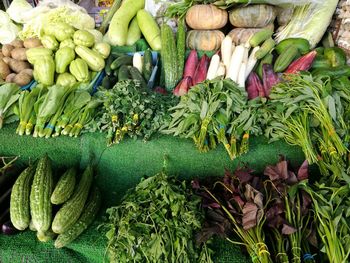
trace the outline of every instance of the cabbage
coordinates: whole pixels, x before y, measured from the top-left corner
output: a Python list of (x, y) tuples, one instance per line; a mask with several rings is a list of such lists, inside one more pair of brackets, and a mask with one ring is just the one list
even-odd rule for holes
[(69, 7), (70, 5), (62, 6), (40, 14), (34, 18), (30, 20), (24, 25), (23, 30), (18, 36), (23, 39), (34, 37), (39, 37), (39, 38), (43, 36), (44, 32), (43, 28), (47, 25), (57, 22), (65, 22), (69, 24), (77, 29), (95, 29), (95, 23), (94, 19), (85, 12), (80, 11), (80, 9), (73, 9)]
[(26, 21), (26, 13), (34, 8), (25, 0), (13, 0), (8, 9), (7, 8), (7, 12), (12, 20), (18, 23), (25, 23)]
[(12, 22), (11, 21), (11, 20), (8, 14), (5, 12), (1, 10), (0, 11), (0, 24), (1, 26), (6, 25)]
[(20, 28), (13, 23), (12, 22), (9, 15), (5, 12), (1, 10), (0, 11), (0, 43), (3, 44), (7, 44), (11, 42), (15, 39), (16, 39), (18, 33), (20, 29)]

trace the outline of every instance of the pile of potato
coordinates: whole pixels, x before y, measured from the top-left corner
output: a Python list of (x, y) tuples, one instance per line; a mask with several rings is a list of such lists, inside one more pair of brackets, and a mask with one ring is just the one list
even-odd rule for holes
[(9, 44), (3, 45), (0, 51), (0, 80), (1, 78), (6, 81), (4, 82), (15, 83), (20, 86), (24, 86), (30, 83), (33, 77), (33, 70), (31, 64), (27, 61), (26, 52), (27, 49), (35, 47), (38, 47), (42, 45), (40, 39), (27, 39), (23, 41), (21, 40), (15, 40)]

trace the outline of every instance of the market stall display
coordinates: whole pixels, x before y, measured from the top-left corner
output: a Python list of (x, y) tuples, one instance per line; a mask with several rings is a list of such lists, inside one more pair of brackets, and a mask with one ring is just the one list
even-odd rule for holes
[[(20, 140), (79, 140), (102, 133), (104, 150), (96, 156), (89, 156), (90, 163), (80, 176), (72, 165), (61, 163), (59, 172), (51, 167), (50, 152), (38, 154), (17, 173), (18, 179), (0, 193), (0, 202), (7, 202), (1, 215), (3, 232), (9, 234), (28, 229), (35, 231), (39, 241), (53, 243), (56, 248), (71, 247), (96, 219), (100, 221), (106, 205), (100, 200), (109, 194), (98, 189), (107, 182), (94, 179), (93, 164), (98, 166), (104, 152), (115, 147), (123, 147), (127, 137), (145, 142), (161, 140), (162, 136), (190, 139), (201, 153), (214, 154), (225, 151), (231, 163), (223, 178), (210, 179), (203, 176), (219, 176), (226, 167), (217, 167), (214, 174), (201, 174), (191, 183), (174, 179), (167, 170), (139, 181), (140, 173), (129, 187), (139, 183), (134, 189), (119, 193), (120, 200), (109, 200), (108, 219), (99, 229), (110, 262), (178, 262), (216, 262), (214, 235), (242, 247), (245, 255), (253, 262), (347, 262), (350, 256), (347, 202), (349, 175), (349, 145), (350, 73), (348, 43), (348, 1), (289, 0), (243, 1), (184, 0), (165, 4), (146, 0), (115, 0), (99, 28), (87, 10), (69, 0), (42, 0), (35, 8), (24, 0), (14, 0), (8, 9), (0, 12), (0, 126), (16, 127), (16, 135), (34, 135)], [(254, 143), (255, 137), (263, 137), (271, 143), (279, 141), (299, 148), (303, 154), (299, 160), (305, 160), (297, 170), (284, 156), (275, 166), (272, 159), (260, 164), (265, 167), (256, 172), (239, 163), (251, 152), (259, 151), (259, 145)], [(50, 139), (62, 135), (76, 138)], [(179, 161), (169, 156), (170, 163)], [(316, 170), (309, 174), (309, 165)], [(113, 158), (123, 158), (123, 152)]]

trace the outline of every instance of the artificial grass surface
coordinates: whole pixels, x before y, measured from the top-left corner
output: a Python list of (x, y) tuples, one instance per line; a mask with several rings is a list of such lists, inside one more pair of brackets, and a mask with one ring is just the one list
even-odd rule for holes
[[(110, 147), (106, 147), (105, 135), (97, 133), (84, 135), (78, 138), (61, 137), (52, 139), (44, 139), (15, 135), (15, 125), (10, 125), (0, 130), (0, 156), (20, 155), (20, 164), (25, 165), (31, 160), (35, 160), (47, 153), (53, 161), (53, 165), (56, 171), (75, 165), (84, 168), (91, 160), (96, 164), (97, 170), (96, 182), (102, 190), (104, 200), (101, 214), (93, 225), (81, 236), (67, 248), (59, 249), (54, 249), (52, 242), (43, 244), (36, 240), (34, 233), (27, 231), (13, 237), (0, 236), (0, 263), (32, 262), (85, 262), (103, 262), (106, 243), (103, 233), (98, 232), (96, 228), (101, 222), (106, 207), (116, 205), (128, 189), (136, 185), (142, 176), (151, 176), (162, 170), (164, 154), (168, 156), (168, 168), (169, 174), (178, 176), (182, 179), (190, 179), (195, 177), (216, 176), (222, 176), (225, 169), (233, 170), (236, 166), (244, 162), (257, 171), (261, 171), (268, 164), (277, 162), (279, 153), (285, 155), (293, 163), (298, 164), (303, 161), (304, 155), (299, 148), (287, 145), (283, 142), (277, 142), (270, 144), (263, 137), (251, 138), (250, 149), (248, 153), (233, 161), (230, 160), (223, 147), (220, 146), (215, 150), (202, 154), (198, 152), (192, 141), (166, 136), (159, 136), (146, 143), (127, 139), (120, 144)], [(219, 241), (214, 244), (216, 253), (215, 262), (220, 263), (250, 262), (240, 251), (240, 249), (225, 241)]]

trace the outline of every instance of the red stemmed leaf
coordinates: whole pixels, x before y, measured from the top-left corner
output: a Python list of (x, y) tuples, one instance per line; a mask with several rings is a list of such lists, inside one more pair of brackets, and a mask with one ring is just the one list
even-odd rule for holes
[(300, 181), (308, 179), (309, 176), (308, 171), (308, 167), (309, 165), (307, 160), (305, 160), (299, 169), (297, 175), (298, 180)]

